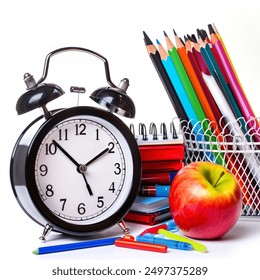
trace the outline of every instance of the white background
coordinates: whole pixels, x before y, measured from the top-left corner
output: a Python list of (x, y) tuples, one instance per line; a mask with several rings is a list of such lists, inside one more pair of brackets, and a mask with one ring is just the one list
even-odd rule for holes
[[(215, 23), (225, 43), (244, 89), (256, 115), (260, 116), (259, 102), (260, 74), (260, 58), (259, 54), (260, 44), (260, 5), (258, 1), (243, 0), (217, 1), (195, 1), (191, 0), (179, 1), (160, 1), (148, 0), (134, 1), (104, 0), (86, 1), (76, 0), (14, 1), (10, 0), (0, 3), (0, 33), (1, 39), (0, 50), (1, 108), (0, 112), (1, 122), (0, 156), (1, 162), (0, 176), (1, 190), (0, 199), (1, 227), (0, 231), (2, 264), (0, 274), (4, 274), (6, 279), (23, 278), (33, 276), (39, 279), (51, 279), (50, 270), (54, 267), (67, 265), (68, 261), (62, 259), (62, 255), (42, 259), (31, 254), (32, 249), (39, 246), (37, 239), (42, 229), (28, 218), (19, 207), (13, 195), (9, 180), (9, 166), (11, 153), (16, 140), (22, 130), (41, 112), (37, 110), (18, 117), (15, 109), (16, 101), (25, 90), (23, 74), (29, 71), (37, 80), (41, 77), (45, 57), (49, 52), (61, 47), (76, 46), (91, 49), (105, 56), (109, 61), (112, 81), (117, 85), (124, 76), (130, 79), (129, 93), (136, 105), (136, 116), (134, 122), (170, 122), (175, 113), (166, 93), (147, 53), (143, 40), (143, 29), (154, 42), (157, 38), (164, 44), (163, 30), (173, 41), (173, 27), (179, 36), (195, 33), (197, 28), (207, 29), (208, 23)], [(66, 91), (66, 95), (49, 105), (49, 109), (76, 105), (77, 96), (69, 92), (70, 86), (86, 86), (87, 94), (80, 97), (80, 105), (95, 105), (87, 96), (95, 89), (107, 85), (102, 62), (82, 53), (72, 54), (66, 53), (51, 59), (50, 71), (46, 81), (57, 83)], [(251, 258), (241, 259), (241, 264), (232, 265), (231, 275), (235, 277), (241, 274), (241, 269), (245, 271), (251, 268)], [(212, 259), (210, 253), (207, 257), (208, 265), (220, 266), (224, 264), (225, 270), (215, 270), (215, 278), (227, 275), (228, 262)], [(102, 264), (114, 266), (127, 262), (127, 251), (124, 260), (112, 260), (106, 253)], [(70, 264), (85, 266), (92, 264), (91, 257), (85, 264), (83, 252), (81, 260), (75, 257), (75, 263), (72, 258)], [(193, 260), (181, 265), (196, 265), (196, 254)], [(138, 260), (138, 265), (147, 265), (147, 260)], [(157, 265), (162, 265), (158, 257)], [(96, 266), (100, 261), (92, 261)], [(228, 249), (228, 242), (224, 247)]]

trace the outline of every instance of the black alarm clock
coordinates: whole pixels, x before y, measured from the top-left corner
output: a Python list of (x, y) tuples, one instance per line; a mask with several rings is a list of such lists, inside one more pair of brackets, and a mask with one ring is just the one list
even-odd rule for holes
[[(51, 230), (71, 235), (82, 236), (106, 229), (118, 223), (124, 231), (128, 231), (123, 219), (134, 201), (139, 189), (141, 177), (141, 163), (139, 149), (134, 136), (126, 124), (113, 113), (133, 119), (135, 113), (135, 105), (126, 92), (129, 83), (127, 79), (123, 79), (117, 88), (112, 82), (110, 76), (108, 62), (103, 56), (87, 49), (75, 47), (68, 47), (55, 50), (46, 56), (42, 78), (36, 83), (32, 75), (26, 73), (24, 79), (28, 89), (17, 101), (16, 110), (19, 115), (40, 107), (44, 113), (29, 124), (18, 139), (13, 150), (10, 166), (10, 178), (15, 197), (22, 208), (33, 220), (45, 227), (41, 238), (43, 242)], [(79, 106), (49, 111), (46, 106), (47, 103), (63, 95), (64, 91), (56, 84), (43, 83), (47, 76), (50, 58), (54, 55), (66, 51), (82, 51), (97, 57), (104, 62), (106, 77), (109, 86), (97, 89), (90, 95), (91, 99), (106, 108), (97, 108), (89, 106)], [(73, 86), (72, 91), (83, 90)]]

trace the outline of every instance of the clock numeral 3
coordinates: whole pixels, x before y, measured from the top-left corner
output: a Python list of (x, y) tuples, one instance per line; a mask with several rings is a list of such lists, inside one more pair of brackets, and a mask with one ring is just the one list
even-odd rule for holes
[(117, 176), (118, 175), (121, 173), (121, 167), (119, 163), (115, 163), (114, 165), (116, 169), (114, 172)]

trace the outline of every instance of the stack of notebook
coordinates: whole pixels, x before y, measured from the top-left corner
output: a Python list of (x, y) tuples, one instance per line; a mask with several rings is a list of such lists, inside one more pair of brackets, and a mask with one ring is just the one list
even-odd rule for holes
[(124, 220), (152, 225), (168, 219), (171, 217), (170, 213), (168, 197), (171, 182), (176, 174), (184, 165), (184, 155), (185, 151), (182, 134), (177, 133), (176, 130), (169, 133), (167, 132), (165, 124), (161, 124), (162, 134), (157, 134), (157, 128), (153, 122), (147, 134), (145, 124), (139, 124), (139, 134), (135, 136), (139, 147), (142, 164), (142, 177), (139, 195)]

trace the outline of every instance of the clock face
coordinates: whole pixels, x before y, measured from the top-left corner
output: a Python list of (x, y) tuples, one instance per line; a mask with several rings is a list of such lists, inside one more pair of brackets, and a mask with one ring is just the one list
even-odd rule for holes
[(84, 107), (82, 109), (78, 108), (70, 110), (65, 114), (62, 112), (53, 117), (40, 131), (33, 142), (28, 163), (28, 177), (32, 178), (32, 195), (41, 212), (54, 222), (63, 227), (69, 225), (75, 228), (86, 227), (97, 224), (111, 223), (111, 220), (117, 218), (125, 212), (133, 201), (138, 190), (139, 184), (134, 175), (140, 176), (140, 172), (136, 172), (135, 164), (139, 165), (139, 158), (133, 155), (133, 142), (129, 140), (128, 132), (117, 118), (111, 114), (94, 108)]

